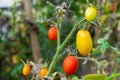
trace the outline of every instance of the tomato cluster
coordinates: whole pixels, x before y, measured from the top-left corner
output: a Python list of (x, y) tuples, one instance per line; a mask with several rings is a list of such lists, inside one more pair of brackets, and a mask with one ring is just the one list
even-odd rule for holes
[[(28, 76), (29, 75), (31, 70), (30, 65), (30, 63), (28, 64), (27, 62), (25, 65), (25, 62), (22, 70), (22, 72), (24, 76)], [(40, 68), (40, 71), (38, 72), (38, 76), (41, 78), (45, 76), (46, 76), (46, 75), (48, 71), (49, 70), (45, 67)], [(31, 64), (31, 65), (36, 66), (32, 64)], [(34, 70), (34, 67), (33, 68)]]

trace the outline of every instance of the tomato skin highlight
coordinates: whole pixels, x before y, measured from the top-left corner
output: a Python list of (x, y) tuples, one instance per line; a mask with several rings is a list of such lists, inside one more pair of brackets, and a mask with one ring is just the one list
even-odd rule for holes
[(75, 56), (68, 56), (64, 59), (63, 64), (63, 68), (64, 72), (68, 75), (71, 75), (75, 73), (78, 67), (78, 61)]
[(39, 73), (39, 77), (41, 77), (41, 78), (45, 76), (46, 76), (46, 75), (48, 71), (48, 69), (46, 68), (42, 68)]
[(51, 27), (48, 31), (48, 38), (51, 40), (56, 40), (57, 38), (57, 28), (55, 27)]
[(24, 76), (26, 76), (30, 74), (30, 70), (31, 70), (29, 65), (27, 64), (25, 64), (23, 68), (23, 72), (22, 70)]
[(85, 12), (85, 16), (86, 20), (90, 21), (94, 20), (97, 14), (97, 10), (93, 7), (88, 7)]
[(76, 46), (78, 50), (78, 51), (81, 55), (86, 56), (89, 54), (93, 47), (93, 44), (92, 39), (90, 35), (89, 31), (85, 30), (80, 30), (77, 32), (76, 39)]

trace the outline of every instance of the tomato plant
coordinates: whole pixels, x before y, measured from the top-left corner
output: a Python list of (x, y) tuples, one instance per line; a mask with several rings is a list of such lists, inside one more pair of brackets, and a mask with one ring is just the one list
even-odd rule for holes
[(68, 56), (64, 59), (63, 63), (63, 67), (64, 71), (67, 75), (71, 75), (75, 73), (77, 71), (78, 65), (78, 61), (75, 56)]
[(41, 79), (44, 75), (45, 77), (48, 71), (48, 69), (46, 68), (41, 68), (41, 70), (39, 72), (39, 76)]
[(51, 40), (56, 40), (57, 38), (57, 28), (55, 27), (51, 27), (48, 31), (48, 38)]
[(96, 8), (92, 7), (88, 7), (85, 12), (85, 16), (86, 20), (90, 21), (94, 20), (97, 14), (97, 12)]
[(85, 30), (80, 30), (77, 32), (76, 39), (76, 46), (78, 50), (81, 55), (86, 56), (89, 54), (93, 47), (93, 44), (92, 39), (90, 35), (89, 31)]
[(25, 64), (22, 71), (23, 75), (26, 76), (30, 74), (30, 70), (31, 70), (29, 65), (27, 64)]
[[(116, 30), (111, 30), (110, 34), (109, 32), (107, 33), (107, 30), (112, 29), (112, 28), (117, 29), (117, 25), (120, 23), (117, 20), (117, 15), (110, 14), (110, 15), (104, 11), (100, 11), (104, 8), (104, 4), (107, 4), (106, 0), (105, 1), (99, 0), (95, 2), (101, 2), (102, 6), (100, 5), (91, 4), (88, 0), (86, 0), (87, 4), (87, 9), (84, 11), (86, 4), (84, 4), (85, 1), (74, 0), (70, 0), (71, 2), (67, 6), (66, 1), (62, 4), (58, 5), (60, 0), (58, 0), (58, 3), (54, 5), (51, 3), (47, 1), (46, 3), (42, 4), (38, 3), (40, 2), (42, 3), (45, 1), (39, 1), (35, 0), (33, 6), (34, 10), (33, 11), (33, 18), (37, 18), (38, 19), (34, 21), (30, 20), (23, 19), (23, 23), (25, 21), (25, 25), (22, 25), (21, 21), (17, 23), (21, 25), (18, 29), (14, 29), (16, 34), (19, 30), (18, 37), (19, 33), (22, 34), (23, 39), (18, 39), (17, 40), (21, 40), (21, 43), (13, 39), (16, 39), (15, 37), (11, 38), (10, 41), (12, 40), (13, 42), (16, 41), (18, 45), (19, 44), (23, 43), (27, 43), (29, 44), (30, 42), (28, 37), (26, 42), (24, 42), (26, 36), (27, 37), (26, 33), (31, 36), (31, 34), (33, 28), (33, 34), (35, 30), (35, 33), (39, 32), (38, 28), (39, 28), (41, 29), (39, 37), (41, 39), (37, 41), (43, 42), (42, 43), (40, 48), (42, 51), (39, 51), (43, 53), (46, 53), (39, 56), (43, 58), (36, 58), (40, 55), (37, 55), (39, 47), (36, 47), (38, 45), (31, 45), (35, 47), (34, 48), (27, 50), (26, 48), (27, 48), (28, 45), (24, 45), (27, 46), (22, 48), (19, 49), (21, 50), (25, 48), (22, 52), (22, 53), (26, 53), (26, 55), (31, 52), (35, 53), (33, 56), (33, 60), (36, 62), (29, 61), (30, 65), (26, 63), (23, 68), (22, 72), (25, 77), (30, 74), (31, 71), (32, 75), (32, 80), (38, 80), (38, 78), (41, 78), (47, 80), (78, 80), (82, 76), (82, 80), (111, 80), (117, 77), (120, 77), (120, 73), (118, 73), (118, 68), (119, 62), (118, 58), (120, 53), (117, 49), (109, 45), (104, 38), (100, 40), (99, 37), (104, 37), (104, 34), (106, 34), (105, 37), (109, 38), (110, 37), (112, 32)], [(88, 62), (89, 61), (93, 61), (96, 65), (97, 73), (87, 75), (83, 75), (81, 73), (87, 71), (78, 70), (78, 60), (82, 59), (81, 64), (84, 59), (84, 64)], [(113, 73), (111, 74), (105, 75), (103, 74), (108, 73), (103, 70), (109, 65), (107, 60), (105, 60), (106, 58), (110, 56), (111, 60), (112, 59), (110, 54), (106, 55), (103, 57), (106, 52), (106, 48), (110, 48), (111, 52), (115, 52), (116, 53), (111, 56), (115, 56), (115, 68)], [(67, 44), (74, 47), (75, 48), (70, 50), (76, 53), (74, 54), (79, 54), (79, 53), (83, 56), (77, 55), (70, 55), (66, 57), (65, 58), (62, 65), (63, 70), (66, 75), (62, 73), (61, 66), (57, 65), (56, 64), (64, 54), (60, 54), (68, 51), (68, 47), (67, 49), (65, 48)], [(16, 48), (10, 48), (12, 46), (14, 45), (10, 44), (10, 46), (7, 51), (6, 53), (16, 54), (18, 52), (19, 46), (16, 50)], [(55, 45), (48, 44), (48, 40), (43, 39), (47, 34), (50, 41), (58, 40), (54, 43)], [(47, 60), (52, 61), (46, 66), (49, 68), (43, 67), (43, 66), (42, 62), (46, 59), (47, 56)], [(100, 32), (96, 35), (92, 35), (95, 42), (95, 47), (93, 48), (94, 43), (93, 42), (90, 33), (91, 32), (97, 33), (97, 31)], [(18, 63), (17, 56), (13, 56), (12, 59), (13, 63), (16, 64)], [(36, 44), (38, 43), (34, 43), (37, 39), (34, 38), (37, 36), (33, 35), (34, 37), (30, 38), (30, 39), (34, 39), (36, 40), (31, 41), (32, 44)], [(79, 27), (79, 30), (76, 35), (76, 41), (75, 40), (73, 36)], [(56, 26), (51, 26), (47, 32), (47, 27), (44, 27), (49, 25), (52, 24)], [(99, 19), (93, 20), (96, 18), (97, 14), (97, 10), (98, 8)], [(111, 22), (112, 20), (114, 22), (116, 20), (115, 24), (112, 23), (115, 26), (111, 26)], [(36, 4), (38, 4), (40, 8), (36, 8), (38, 10), (35, 10)], [(110, 11), (115, 13), (117, 12), (117, 8), (115, 7), (116, 10)], [(5, 39), (6, 35), (0, 40), (0, 41)], [(13, 15), (12, 16), (14, 21), (15, 17), (14, 18), (15, 11)], [(35, 58), (38, 59), (44, 59), (39, 61), (40, 60), (34, 60)], [(91, 70), (91, 66), (94, 67), (94, 65), (89, 64)], [(13, 28), (17, 28), (16, 24), (11, 23), (16, 26)], [(88, 30), (81, 30), (82, 29), (86, 29), (89, 28), (89, 32)], [(79, 66), (82, 70), (83, 66), (83, 65)], [(77, 70), (79, 74), (74, 74)], [(45, 5), (45, 7), (46, 8), (41, 8), (41, 7)], [(6, 72), (10, 72), (9, 68)], [(69, 35), (62, 36), (64, 35), (64, 33)], [(4, 60), (9, 61), (9, 58)], [(55, 8), (53, 10), (49, 9), (51, 8)], [(51, 14), (49, 16), (49, 12), (50, 10)], [(11, 33), (9, 36), (13, 35), (13, 33)], [(5, 43), (9, 41), (9, 40), (6, 40)], [(98, 44), (96, 45), (97, 40), (98, 40)], [(55, 16), (52, 19), (51, 16)], [(0, 35), (0, 37), (3, 33), (3, 31)], [(67, 75), (71, 77), (65, 77)], [(109, 29), (107, 24), (108, 25), (110, 25)], [(95, 0), (92, 0), (92, 4), (93, 2)], [(51, 11), (53, 11), (54, 10), (53, 14)], [(111, 21), (110, 19), (108, 18), (111, 18), (112, 17)], [(49, 1), (53, 1), (55, 0), (51, 0)], [(47, 3), (47, 7), (45, 4)], [(75, 47), (75, 41), (76, 45)], [(81, 4), (82, 1), (82, 6)], [(91, 6), (94, 5), (96, 6)], [(76, 10), (71, 10), (74, 9)], [(29, 27), (24, 27), (27, 26)], [(8, 32), (10, 31), (5, 31)], [(1, 50), (0, 53), (2, 52)], [(111, 71), (113, 70), (112, 68)], [(57, 72), (52, 72), (55, 71)]]

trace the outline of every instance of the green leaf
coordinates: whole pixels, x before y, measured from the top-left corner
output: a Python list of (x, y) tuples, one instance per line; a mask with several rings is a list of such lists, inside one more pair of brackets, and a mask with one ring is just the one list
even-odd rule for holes
[(102, 38), (100, 39), (99, 39), (97, 43), (99, 44), (99, 48), (102, 54), (104, 54), (106, 49), (110, 46), (108, 42), (103, 38)]
[(15, 65), (11, 71), (10, 75), (11, 73), (11, 76), (15, 76), (16, 74), (20, 74), (22, 70), (23, 64), (20, 63), (20, 64)]
[(94, 58), (97, 58), (102, 55), (102, 54), (98, 48), (93, 48), (92, 53), (91, 53)]
[(98, 44), (102, 44), (107, 41), (103, 38), (101, 38), (97, 41)]

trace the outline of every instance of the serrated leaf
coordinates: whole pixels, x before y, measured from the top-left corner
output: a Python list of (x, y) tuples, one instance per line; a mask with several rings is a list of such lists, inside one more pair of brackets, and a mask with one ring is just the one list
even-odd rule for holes
[(102, 54), (104, 54), (106, 49), (109, 47), (109, 43), (103, 38), (102, 38), (98, 40), (98, 44), (100, 44), (99, 47), (100, 50)]
[(99, 47), (101, 53), (104, 54), (106, 49), (104, 45), (103, 45)]
[(104, 38), (100, 38), (97, 42), (99, 44), (103, 44), (106, 40)]

